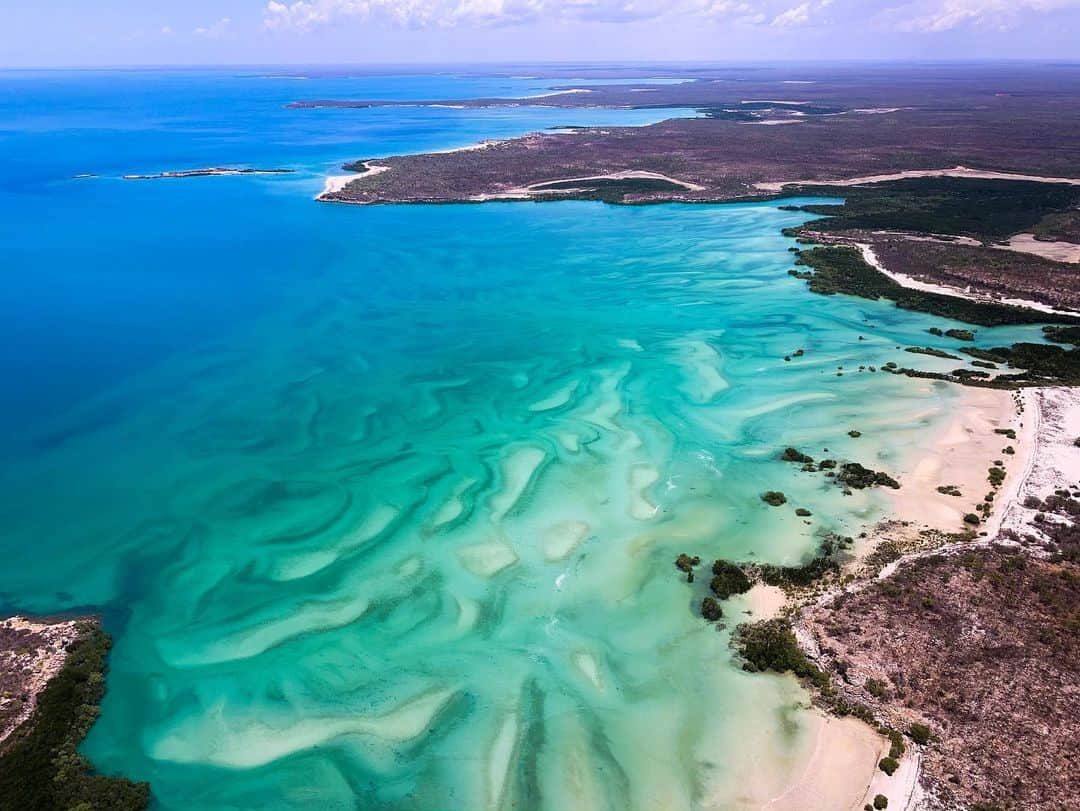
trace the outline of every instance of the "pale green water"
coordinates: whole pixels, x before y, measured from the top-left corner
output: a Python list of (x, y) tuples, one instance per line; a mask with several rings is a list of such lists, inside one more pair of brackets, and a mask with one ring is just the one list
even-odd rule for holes
[[(275, 309), (212, 344), (193, 347), (78, 410), (4, 475), (8, 537), (33, 540), (10, 548), (6, 588), (26, 611), (102, 605), (117, 637), (104, 712), (85, 748), (99, 768), (150, 781), (162, 808), (624, 811), (735, 807), (747, 769), (783, 777), (806, 751), (804, 694), (782, 678), (743, 675), (732, 662), (727, 636), (702, 623), (695, 612), (708, 578), (690, 588), (671, 564), (678, 552), (795, 563), (813, 549), (822, 530), (854, 533), (883, 514), (882, 496), (866, 491), (847, 498), (775, 457), (788, 444), (897, 471), (949, 406), (951, 390), (856, 368), (904, 357), (895, 347), (936, 341), (924, 329), (941, 321), (856, 299), (814, 296), (786, 273), (792, 259), (780, 230), (805, 218), (767, 205), (629, 208), (564, 203), (354, 209), (307, 205), (319, 234), (308, 275), (290, 281)], [(773, 510), (758, 499), (768, 488), (786, 491), (790, 504)], [(811, 527), (793, 514), (799, 505), (814, 511)]]

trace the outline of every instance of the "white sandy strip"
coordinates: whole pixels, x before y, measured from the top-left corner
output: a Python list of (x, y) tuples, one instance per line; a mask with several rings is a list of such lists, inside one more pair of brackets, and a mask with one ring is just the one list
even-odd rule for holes
[(763, 120), (746, 122), (741, 122), (745, 124), (773, 126), (780, 125), (797, 124), (802, 123), (802, 119), (767, 119)]
[(543, 181), (526, 186), (515, 188), (502, 192), (479, 194), (468, 199), (474, 202), (505, 200), (524, 200), (536, 195), (553, 195), (570, 193), (571, 189), (543, 189), (538, 187), (556, 183), (583, 182), (599, 180), (654, 179), (663, 180), (681, 186), (690, 191), (703, 191), (705, 187), (658, 173), (638, 170), (628, 170), (610, 174), (576, 177)]
[(854, 718), (838, 718), (822, 715), (815, 710), (816, 721), (819, 725), (814, 750), (807, 761), (803, 773), (782, 793), (760, 806), (765, 811), (856, 811), (862, 808), (867, 794), (877, 771), (877, 762), (888, 750), (888, 742), (868, 725)]
[(924, 806), (925, 796), (919, 782), (922, 765), (922, 755), (920, 748), (908, 742), (908, 750), (901, 759), (899, 766), (891, 777), (878, 769), (874, 776), (859, 808), (872, 803), (875, 796), (879, 794), (887, 797), (889, 801), (889, 808), (899, 811), (916, 811)]
[(524, 96), (512, 97), (516, 100), (527, 99), (545, 98), (570, 94), (576, 94), (591, 93), (595, 91), (589, 89), (577, 88), (562, 90)]
[[(945, 532), (957, 532), (964, 528), (963, 518), (990, 488), (987, 481), (987, 470), (996, 459), (1010, 459), (1005, 485), (994, 501), (1004, 506), (1009, 497), (1009, 488), (1013, 481), (1023, 476), (1015, 474), (1028, 451), (1011, 392), (997, 389), (966, 388), (958, 392), (958, 401), (949, 404), (948, 422), (917, 455), (913, 455), (896, 473), (904, 487), (888, 494), (895, 517), (919, 527), (927, 527)], [(954, 485), (963, 495), (959, 497), (940, 493), (937, 486)], [(1010, 428), (1017, 430), (1017, 440), (1011, 440), (994, 430)], [(1001, 454), (1005, 445), (1012, 445), (1017, 453), (1011, 457)], [(980, 529), (994, 535), (995, 527), (984, 525)], [(908, 419), (916, 420), (923, 416), (915, 412)]]
[(887, 174), (857, 177), (844, 180), (795, 180), (758, 183), (754, 186), (762, 191), (778, 192), (788, 185), (828, 185), (842, 187), (855, 186), (913, 178), (948, 177), (1001, 180), (1009, 180), (1080, 185), (1080, 178), (1047, 177), (992, 171), (977, 170), (962, 166), (958, 166), (951, 169), (921, 170), (912, 170)]
[(809, 101), (776, 100), (775, 100), (742, 100), (740, 104), (765, 104), (788, 105), (793, 105), (797, 106), (810, 105)]
[(866, 262), (890, 278), (906, 288), (976, 301), (1009, 305), (1057, 315), (1075, 315), (1070, 311), (1057, 308), (1038, 302), (1015, 298), (999, 298), (974, 292), (969, 289), (963, 289), (921, 281), (909, 276), (891, 271), (884, 267), (869, 244), (855, 243), (861, 252)]
[(325, 179), (324, 187), (322, 191), (315, 199), (320, 201), (329, 195), (338, 193), (345, 189), (351, 182), (368, 178), (389, 170), (389, 166), (372, 165), (366, 162), (363, 166), (367, 167), (367, 171), (362, 173), (334, 176), (330, 176)]
[(1022, 534), (1029, 534), (1034, 531), (1031, 525), (1036, 511), (1024, 507), (1023, 502), (1029, 495), (1043, 500), (1057, 489), (1076, 488), (1080, 480), (1080, 448), (1074, 444), (1080, 433), (1080, 389), (1063, 387), (1049, 387), (1023, 390), (1025, 434), (1030, 434), (1029, 447), (1017, 450), (1026, 453), (1024, 470), (1016, 479), (1012, 492), (1000, 494), (1001, 506), (996, 528), (1016, 531)]
[(991, 246), (998, 249), (1016, 251), (1032, 254), (1053, 261), (1068, 263), (1080, 263), (1080, 244), (1066, 242), (1044, 241), (1037, 240), (1033, 234), (1020, 234), (1013, 236), (1006, 244), (996, 244)]

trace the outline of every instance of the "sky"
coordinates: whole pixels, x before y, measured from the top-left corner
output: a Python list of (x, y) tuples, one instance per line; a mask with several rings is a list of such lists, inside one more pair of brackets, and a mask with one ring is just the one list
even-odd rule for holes
[(581, 61), (758, 61), (842, 59), (926, 60), (1039, 59), (1080, 61), (1080, 0), (0, 0), (0, 63), (1, 67), (240, 64), (317, 64)]

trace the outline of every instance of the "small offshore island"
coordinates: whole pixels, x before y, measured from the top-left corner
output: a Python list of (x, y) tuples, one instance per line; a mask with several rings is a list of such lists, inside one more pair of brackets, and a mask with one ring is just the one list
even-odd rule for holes
[[(239, 352), (201, 358), (177, 378), (221, 375), (189, 420), (175, 418), (189, 485), (212, 479), (206, 460), (254, 460), (254, 472), (216, 483), (196, 506), (197, 521), (153, 515), (123, 542), (140, 549), (144, 537), (181, 535), (190, 546), (163, 546), (117, 583), (164, 573), (149, 601), (175, 602), (182, 610), (155, 614), (142, 605), (131, 626), (151, 642), (113, 667), (143, 704), (119, 706), (92, 751), (108, 764), (100, 775), (79, 748), (100, 713), (110, 641), (98, 618), (15, 618), (0, 621), (0, 809), (146, 809), (157, 779), (174, 792), (185, 767), (202, 775), (269, 775), (266, 786), (238, 783), (233, 808), (319, 778), (338, 797), (372, 796), (372, 808), (437, 808), (436, 788), (451, 784), (492, 808), (537, 808), (535, 796), (595, 803), (567, 810), (737, 808), (740, 811), (1049, 811), (1080, 806), (1072, 753), (1080, 735), (1080, 67), (957, 67), (951, 75), (882, 78), (828, 68), (789, 70), (684, 69), (682, 83), (572, 84), (531, 99), (296, 100), (295, 113), (375, 107), (697, 109), (700, 115), (641, 126), (561, 129), (449, 151), (357, 159), (327, 180), (316, 200), (345, 206), (574, 201), (639, 207), (632, 227), (648, 233), (650, 219), (683, 204), (688, 212), (752, 202), (782, 223), (788, 269), (775, 269), (775, 244), (756, 232), (754, 205), (690, 269), (665, 267), (624, 305), (617, 284), (631, 284), (612, 267), (591, 277), (577, 256), (561, 257), (613, 314), (596, 345), (567, 333), (574, 313), (554, 306), (522, 346), (468, 366), (466, 356), (499, 339), (438, 330), (496, 297), (504, 280), (470, 277), (471, 259), (452, 228), (436, 233), (467, 258), (431, 269), (468, 283), (445, 297), (462, 311), (424, 311), (411, 336), (439, 350), (429, 378), (407, 365), (372, 385), (381, 335), (361, 332), (366, 359), (341, 337), (367, 320), (394, 325), (401, 301), (367, 307), (367, 280), (289, 316), (290, 369), (267, 368), (273, 411), (253, 419), (244, 410), (247, 381), (231, 377)], [(295, 170), (220, 168), (125, 176), (127, 179), (290, 173)], [(726, 471), (699, 438), (721, 436), (746, 477), (717, 483)], [(755, 336), (738, 315), (779, 289), (798, 303), (763, 311)], [(761, 699), (797, 746), (737, 715)], [(735, 400), (728, 411), (710, 410), (739, 381), (763, 380), (761, 397)], [(865, 409), (858, 396), (877, 387), (898, 397), (894, 414)], [(798, 563), (782, 559), (784, 535), (815, 540), (816, 550)], [(617, 308), (644, 310), (670, 294), (673, 309), (650, 311), (639, 336)], [(853, 306), (813, 322), (814, 305), (879, 304), (880, 325)], [(707, 264), (758, 259), (717, 282), (696, 274)], [(707, 324), (708, 296), (728, 297), (732, 324)], [(409, 773), (402, 766), (427, 745), (454, 753)], [(723, 770), (763, 752), (760, 762), (784, 766), (734, 778)], [(696, 705), (677, 715), (670, 693), (691, 682)], [(685, 624), (672, 629), (647, 600), (667, 599)], [(459, 675), (477, 672), (506, 690), (486, 695)], [(220, 557), (196, 558), (213, 544), (212, 520), (226, 526)], [(656, 418), (639, 407), (647, 386), (669, 410)], [(822, 405), (804, 427), (785, 409), (813, 401)], [(308, 681), (287, 669), (297, 662), (331, 663)], [(534, 349), (539, 339), (566, 345), (557, 363)], [(723, 685), (740, 706), (704, 703)], [(700, 683), (676, 680), (706, 657)], [(331, 752), (339, 739), (359, 740), (354, 753)], [(126, 741), (127, 724), (137, 718), (143, 738)], [(719, 335), (734, 334), (730, 356), (716, 347)], [(455, 733), (484, 753), (460, 754)], [(724, 532), (736, 537), (737, 555), (719, 545)], [(857, 378), (864, 389), (823, 390)], [(227, 802), (199, 786), (203, 803)]]

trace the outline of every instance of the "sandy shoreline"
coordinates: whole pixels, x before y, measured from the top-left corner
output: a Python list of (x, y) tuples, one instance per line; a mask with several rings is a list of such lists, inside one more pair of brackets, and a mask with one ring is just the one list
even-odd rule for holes
[(948, 177), (995, 180), (1009, 180), (1080, 185), (1080, 178), (1049, 177), (994, 171), (979, 170), (961, 166), (957, 166), (950, 169), (916, 170), (858, 177), (841, 180), (818, 180), (814, 179), (765, 182), (754, 184), (757, 189), (770, 192), (781, 192), (786, 185), (824, 185), (842, 187), (855, 186), (914, 178)]
[[(1064, 487), (1076, 487), (1080, 479), (1080, 450), (1075, 443), (1080, 434), (1080, 389), (1051, 387), (1010, 390), (966, 388), (953, 392), (957, 401), (947, 404), (948, 417), (925, 447), (911, 454), (897, 474), (904, 486), (889, 497), (892, 505), (889, 526), (894, 534), (911, 540), (927, 528), (949, 534), (972, 528), (963, 519), (992, 490), (987, 471), (999, 460), (1005, 465), (1006, 479), (996, 491), (989, 516), (976, 529), (979, 535), (975, 545), (996, 543), (1004, 530), (1029, 533), (1035, 511), (1023, 506), (1028, 497), (1043, 499)], [(773, 811), (790, 808), (805, 811), (859, 810), (879, 793), (889, 798), (890, 808), (912, 811), (925, 807), (919, 747), (910, 745), (896, 772), (888, 777), (875, 765), (889, 746), (870, 726), (851, 719), (819, 719), (816, 745), (799, 776), (784, 792), (759, 807)], [(868, 262), (903, 285), (973, 299), (978, 298), (961, 290), (943, 290), (891, 272), (882, 266), (869, 245), (858, 245)], [(750, 594), (747, 601), (753, 621), (771, 617), (784, 610), (762, 594)], [(931, 552), (911, 552), (885, 567), (877, 577), (887, 577), (906, 562)], [(796, 626), (796, 636), (812, 656), (816, 644)], [(961, 496), (938, 492), (938, 486), (953, 485)], [(883, 540), (891, 533), (882, 526), (872, 534)], [(869, 548), (862, 549), (855, 565), (859, 565)]]
[(326, 201), (329, 195), (340, 193), (348, 185), (355, 180), (371, 177), (389, 170), (390, 167), (365, 163), (366, 172), (343, 175), (329, 176), (325, 179), (323, 190), (316, 197), (316, 201)]
[(997, 297), (976, 293), (969, 290), (921, 281), (912, 277), (887, 269), (878, 258), (871, 245), (864, 243), (853, 243), (861, 252), (865, 262), (906, 288), (975, 301), (1011, 305), (1057, 315), (1075, 315), (1072, 311), (1059, 309), (1042, 303), (1025, 299)]

